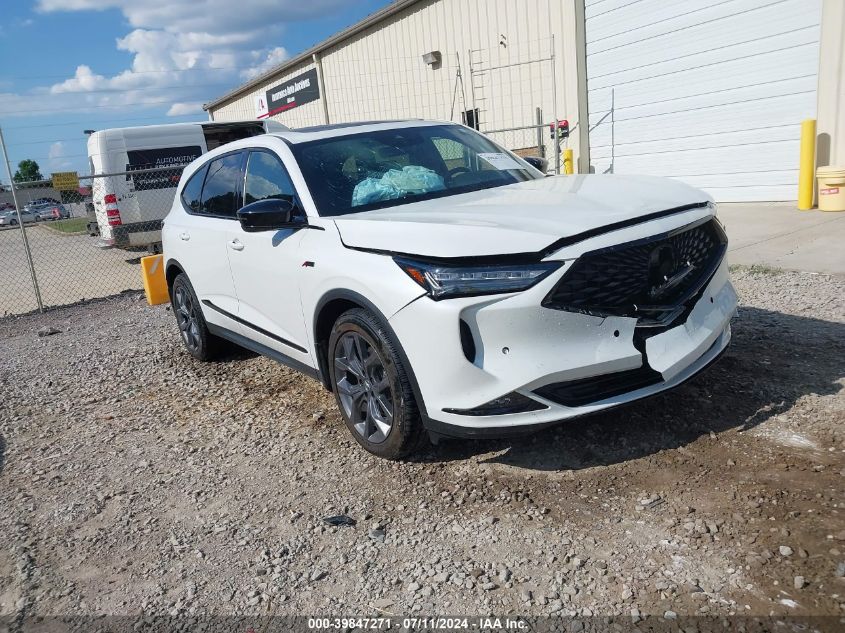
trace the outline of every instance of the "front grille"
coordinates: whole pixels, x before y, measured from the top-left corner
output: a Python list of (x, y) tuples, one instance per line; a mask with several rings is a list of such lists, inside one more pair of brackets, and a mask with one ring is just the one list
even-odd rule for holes
[(544, 307), (599, 316), (625, 316), (639, 318), (639, 325), (666, 325), (685, 312), (688, 304), (712, 277), (724, 257), (727, 246), (727, 238), (716, 218), (711, 219), (668, 233), (593, 251), (580, 256), (542, 303)]
[(536, 394), (555, 403), (571, 407), (576, 407), (595, 402), (657, 384), (662, 381), (662, 375), (646, 365), (638, 369), (624, 371), (571, 381), (550, 384), (535, 390)]

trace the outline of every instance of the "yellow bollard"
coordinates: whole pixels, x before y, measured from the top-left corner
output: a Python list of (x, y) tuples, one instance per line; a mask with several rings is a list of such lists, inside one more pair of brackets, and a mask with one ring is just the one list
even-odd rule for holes
[(148, 303), (151, 305), (157, 305), (166, 303), (170, 300), (167, 285), (163, 263), (163, 255), (160, 254), (143, 257), (141, 259), (141, 266), (143, 285)]
[(813, 208), (815, 173), (814, 167), (815, 159), (816, 125), (816, 119), (805, 119), (801, 125), (800, 155), (799, 164), (798, 210), (809, 210)]
[(565, 174), (573, 174), (574, 172), (573, 150), (567, 147), (564, 151), (563, 165)]

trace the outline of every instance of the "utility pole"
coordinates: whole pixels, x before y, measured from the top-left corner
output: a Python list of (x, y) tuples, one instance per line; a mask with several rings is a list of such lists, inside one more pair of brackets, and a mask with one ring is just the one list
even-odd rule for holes
[(20, 207), (14, 181), (3, 135), (1, 127), (0, 129), (0, 146), (2, 146), (2, 150), (16, 211), (19, 226), (28, 263), (39, 312), (43, 312), (43, 305), (35, 271), (34, 265), (28, 241), (26, 234), (26, 230), (21, 216)]

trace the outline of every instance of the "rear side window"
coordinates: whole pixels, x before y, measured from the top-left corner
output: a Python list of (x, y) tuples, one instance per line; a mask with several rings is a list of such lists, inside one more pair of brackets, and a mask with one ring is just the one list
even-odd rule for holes
[(268, 152), (258, 151), (252, 151), (249, 156), (246, 173), (244, 203), (248, 204), (265, 199), (280, 199), (293, 201), (295, 193), (293, 185), (285, 168), (280, 160), (274, 155)]
[(241, 207), (240, 200), (240, 182), (242, 178), (241, 164), (242, 160), (242, 153), (227, 154), (209, 163), (201, 197), (199, 213), (210, 215), (228, 217), (234, 217), (237, 210)]
[(204, 165), (191, 176), (182, 191), (182, 200), (184, 205), (192, 212), (196, 213), (200, 212), (200, 205), (202, 189), (205, 176), (207, 169), (207, 165)]

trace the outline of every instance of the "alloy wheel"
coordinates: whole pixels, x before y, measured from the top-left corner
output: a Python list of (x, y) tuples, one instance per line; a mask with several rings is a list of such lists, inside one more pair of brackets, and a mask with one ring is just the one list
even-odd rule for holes
[(344, 412), (358, 434), (370, 443), (377, 444), (384, 442), (392, 429), (394, 418), (394, 399), (388, 373), (382, 358), (376, 349), (362, 336), (355, 332), (346, 332), (337, 342), (334, 353), (335, 385)]
[(199, 324), (195, 305), (191, 293), (181, 286), (176, 289), (174, 294), (176, 318), (183, 340), (188, 348), (193, 351), (197, 350), (200, 344)]

